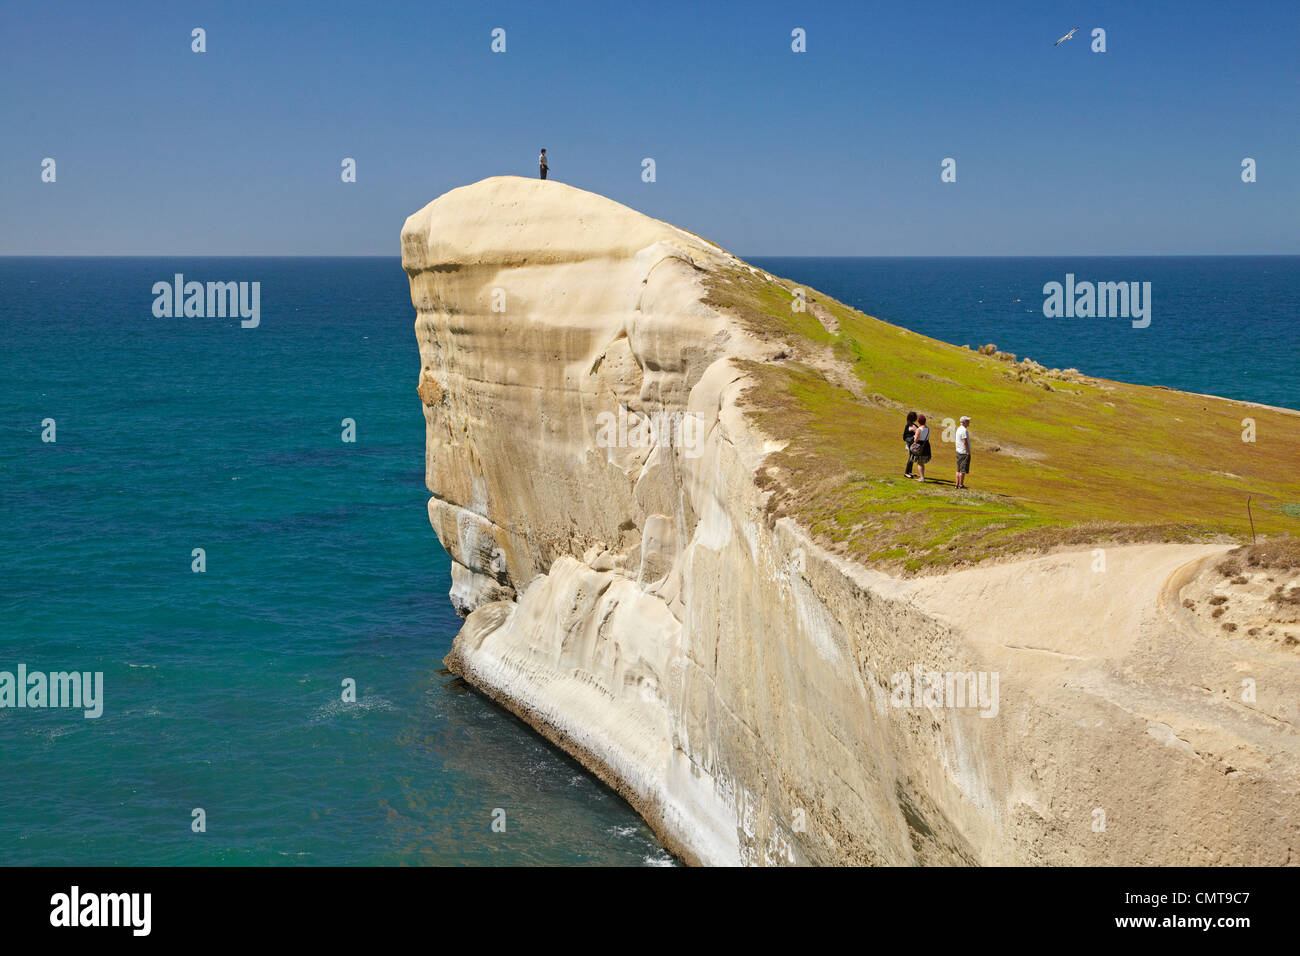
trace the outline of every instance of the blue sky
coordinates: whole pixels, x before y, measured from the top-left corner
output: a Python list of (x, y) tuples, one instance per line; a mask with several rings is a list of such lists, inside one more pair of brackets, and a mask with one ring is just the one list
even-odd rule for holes
[[(403, 218), (448, 189), (503, 172), (535, 176), (538, 147), (549, 148), (553, 178), (603, 194), (711, 238), (742, 255), (1297, 254), (1300, 243), (1300, 5), (1287, 2), (939, 3), (526, 2), (390, 3), (4, 3), (0, 3), (0, 254), (396, 255)], [(1249, 155), (1258, 163), (1258, 182), (1242, 183), (1240, 161)], [(357, 183), (340, 182), (342, 158), (357, 159)], [(190, 30), (207, 30), (207, 53), (191, 53)], [(939, 181), (944, 157), (957, 159), (957, 183)], [(1090, 52), (1094, 27), (1106, 29), (1107, 53)], [(57, 183), (40, 182), (44, 157), (57, 161)], [(795, 26), (807, 31), (807, 53), (790, 51)], [(506, 53), (489, 50), (495, 27), (506, 29)], [(655, 158), (657, 182), (640, 180), (644, 157)], [(1080, 33), (1057, 48), (1052, 41), (1075, 25)]]

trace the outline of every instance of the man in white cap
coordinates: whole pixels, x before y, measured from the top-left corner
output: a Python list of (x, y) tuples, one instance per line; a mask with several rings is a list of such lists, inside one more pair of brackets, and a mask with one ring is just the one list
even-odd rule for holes
[(956, 466), (956, 476), (955, 487), (959, 489), (965, 489), (965, 479), (970, 469), (970, 439), (968, 427), (971, 420), (969, 416), (961, 416), (960, 424), (955, 434)]

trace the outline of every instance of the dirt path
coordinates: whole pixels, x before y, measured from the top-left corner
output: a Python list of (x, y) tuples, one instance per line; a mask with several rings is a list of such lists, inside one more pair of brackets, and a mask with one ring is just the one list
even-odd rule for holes
[[(1124, 733), (1143, 733), (1184, 754), (1187, 761), (1229, 777), (1255, 773), (1280, 781), (1294, 793), (1300, 786), (1300, 734), (1296, 733), (1300, 700), (1300, 655), (1238, 634), (1230, 634), (1182, 606), (1183, 589), (1201, 587), (1228, 546), (1157, 544), (1067, 553), (915, 580), (908, 589), (910, 600), (961, 629), (1001, 672), (1003, 692), (1032, 711), (1071, 710), (1088, 715), (1080, 718), (1119, 733), (1098, 739), (1101, 752), (1090, 756), (1104, 764), (1104, 748), (1124, 746)], [(1300, 816), (1300, 809), (1293, 805), (1285, 814)]]

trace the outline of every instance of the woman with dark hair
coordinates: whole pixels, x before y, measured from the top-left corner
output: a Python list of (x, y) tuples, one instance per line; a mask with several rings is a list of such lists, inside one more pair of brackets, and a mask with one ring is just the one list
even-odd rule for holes
[(920, 474), (919, 481), (925, 482), (925, 465), (931, 460), (932, 452), (930, 441), (930, 430), (927, 424), (927, 420), (925, 414), (919, 414), (917, 420), (913, 443), (910, 447), (913, 459), (919, 469)]
[(914, 477), (912, 473), (913, 463), (913, 458), (910, 449), (914, 439), (914, 433), (918, 414), (914, 411), (909, 411), (907, 415), (903, 438), (904, 437), (905, 446), (908, 450), (908, 458), (903, 476), (910, 479)]

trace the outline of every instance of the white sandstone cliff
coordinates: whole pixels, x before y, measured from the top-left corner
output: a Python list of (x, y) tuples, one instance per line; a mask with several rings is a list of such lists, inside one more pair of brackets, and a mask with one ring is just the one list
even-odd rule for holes
[[(714, 244), (603, 198), (556, 182), (500, 177), (451, 191), (407, 219), (402, 231), (403, 261), (417, 313), (430, 520), (453, 563), (452, 601), (467, 618), (447, 661), (452, 670), (516, 713), (620, 791), (679, 857), (703, 864), (1282, 863), (1297, 841), (1298, 752), (1291, 705), (1300, 684), (1294, 667), (1276, 669), (1277, 680), (1251, 709), (1232, 702), (1242, 655), (1177, 628), (1177, 577), (1223, 547), (1161, 544), (1111, 550), (1114, 574), (1089, 574), (1087, 554), (1055, 556), (907, 582), (831, 556), (788, 519), (768, 525), (755, 475), (773, 446), (737, 406), (747, 381), (736, 361), (772, 354), (729, 316), (703, 304), (703, 276), (741, 262)], [(915, 670), (998, 674), (997, 710), (891, 704), (892, 675)], [(617, 429), (630, 414), (686, 425), (680, 432)], [(1196, 676), (1179, 672), (1182, 654), (1198, 655)]]

